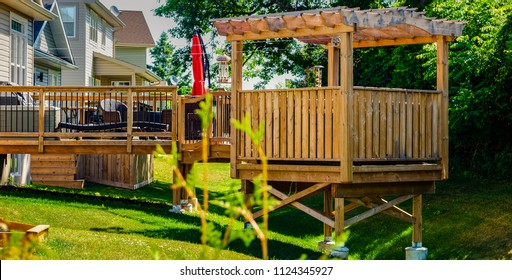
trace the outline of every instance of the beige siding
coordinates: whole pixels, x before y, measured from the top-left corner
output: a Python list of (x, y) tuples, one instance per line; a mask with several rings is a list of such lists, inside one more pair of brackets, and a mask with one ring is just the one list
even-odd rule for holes
[(33, 33), (34, 29), (33, 28), (33, 23), (32, 19), (26, 18), (29, 20), (28, 23), (28, 42), (27, 61), (28, 59), (27, 66), (27, 85), (33, 85), (34, 79), (34, 49), (33, 45), (34, 42), (33, 37), (34, 39)]
[[(86, 64), (85, 55), (86, 46), (85, 25), (86, 27), (85, 18), (86, 8), (85, 4), (81, 3), (77, 3), (77, 17), (76, 36), (73, 38), (68, 38), (69, 43), (75, 60), (75, 64), (80, 68), (77, 70), (62, 70), (62, 85), (69, 86), (83, 86), (87, 85), (88, 81), (85, 71), (85, 62)], [(65, 1), (68, 2), (77, 2), (75, 1)]]
[(41, 33), (38, 41), (35, 46), (38, 49), (46, 53), (49, 53), (58, 56), (58, 50), (55, 43), (54, 39), (52, 35), (51, 29), (49, 24), (45, 24), (45, 26)]
[(4, 4), (0, 3), (0, 81), (9, 81), (9, 57), (10, 49), (9, 51), (10, 35), (9, 26), (10, 16), (9, 12), (7, 8)]
[(146, 59), (146, 55), (147, 49), (144, 47), (116, 47), (115, 55), (117, 59), (136, 65), (145, 69), (147, 63)]
[[(105, 27), (106, 35), (106, 44), (103, 46), (101, 42), (101, 33), (102, 29), (100, 24), (97, 43), (89, 39), (90, 34), (90, 25), (91, 11), (86, 7), (84, 7), (85, 11), (86, 20), (85, 21), (85, 42), (86, 47), (85, 54), (86, 61), (85, 62), (85, 74), (86, 78), (95, 76), (94, 71), (94, 60), (93, 53), (95, 52), (103, 54), (107, 56), (113, 57), (113, 29), (107, 22)], [(119, 73), (117, 72), (110, 72), (113, 73)], [(101, 24), (101, 17), (100, 22)]]

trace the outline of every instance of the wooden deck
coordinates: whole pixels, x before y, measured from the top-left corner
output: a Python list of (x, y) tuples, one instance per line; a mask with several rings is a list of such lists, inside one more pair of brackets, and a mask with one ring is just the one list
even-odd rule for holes
[[(29, 86), (25, 87), (3, 86), (0, 90), (0, 95), (10, 98), (18, 93), (28, 93), (35, 102), (23, 102), (0, 105), (0, 154), (151, 154), (159, 144), (165, 151), (170, 152), (173, 140), (177, 141), (184, 162), (191, 163), (200, 159), (198, 149), (201, 145), (200, 123), (194, 111), (205, 97), (178, 97), (176, 87), (45, 87)], [(210, 154), (213, 160), (228, 159), (230, 134), (229, 125), (229, 93), (225, 92), (214, 93), (214, 109), (215, 114), (214, 125), (209, 129), (211, 145)], [(108, 112), (100, 106), (101, 100), (117, 100), (126, 105), (125, 119), (116, 122), (106, 117)], [(141, 127), (139, 123), (155, 125)], [(123, 112), (114, 111), (120, 116)], [(166, 129), (155, 129), (160, 127), (166, 127)]]
[[(269, 180), (274, 181), (305, 182), (360, 183), (433, 181), (442, 179), (443, 162), (440, 152), (443, 137), (440, 128), (448, 124), (440, 117), (440, 107), (443, 100), (439, 91), (391, 89), (354, 87), (353, 96), (344, 102), (340, 87), (316, 88), (260, 91), (256, 90), (239, 91), (237, 105), (239, 117), (247, 114), (251, 116), (253, 130), (264, 121), (265, 131), (262, 147), (266, 153), (269, 163)], [(258, 155), (250, 140), (242, 132), (237, 132), (236, 159), (231, 162), (237, 173), (236, 177), (249, 180), (261, 171)], [(344, 124), (340, 113), (352, 111), (349, 123)], [(347, 162), (342, 154), (342, 150), (351, 150), (352, 158)], [(342, 135), (342, 125), (350, 126), (350, 136)], [(342, 174), (349, 172), (351, 180), (347, 180)], [(341, 139), (350, 139), (349, 143)]]

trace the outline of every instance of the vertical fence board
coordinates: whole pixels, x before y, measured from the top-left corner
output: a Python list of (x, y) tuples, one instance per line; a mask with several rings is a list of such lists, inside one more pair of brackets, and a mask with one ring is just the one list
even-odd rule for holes
[(318, 158), (323, 159), (325, 154), (324, 152), (325, 146), (325, 139), (324, 141), (325, 133), (324, 123), (325, 121), (325, 111), (324, 107), (325, 101), (325, 91), (323, 90), (319, 90), (318, 93), (317, 119), (317, 131), (316, 133), (318, 137), (317, 140), (317, 154)]
[(309, 158), (309, 149), (308, 151), (309, 145), (309, 112), (309, 91), (307, 90), (303, 90), (302, 93), (302, 157), (300, 157), (304, 159)]
[(278, 92), (273, 90), (272, 95), (272, 103), (273, 117), (272, 121), (273, 125), (273, 150), (272, 157), (277, 158), (280, 156), (280, 140), (281, 142), (280, 135), (280, 128), (279, 126), (280, 122), (279, 101), (278, 96)]
[(413, 134), (413, 157), (418, 159), (419, 155), (419, 130), (420, 126), (419, 121), (419, 114), (420, 106), (419, 101), (422, 94), (416, 92), (413, 96), (413, 129), (414, 127)]
[(427, 96), (422, 94), (420, 97), (419, 111), (419, 123), (420, 121), (419, 130), (419, 157), (424, 158), (426, 157), (426, 112), (427, 108), (426, 104)]
[(365, 130), (366, 114), (365, 106), (366, 100), (365, 95), (365, 91), (361, 91), (358, 102), (359, 104), (359, 122), (358, 124), (360, 136), (359, 139), (359, 154), (360, 158), (365, 158), (366, 156), (365, 150), (366, 146), (366, 128)]
[(279, 94), (280, 119), (280, 157), (282, 158), (286, 158), (287, 148), (287, 137), (288, 139), (286, 124), (287, 126), (287, 111), (286, 100), (287, 91), (280, 91)]
[(295, 90), (293, 95), (294, 99), (295, 109), (295, 144), (294, 157), (298, 159), (302, 157), (302, 143), (301, 139), (302, 135), (302, 114), (303, 116), (302, 106), (301, 91), (297, 90)]
[(379, 95), (378, 91), (373, 93), (372, 104), (372, 116), (373, 120), (372, 121), (372, 131), (373, 135), (372, 140), (373, 148), (372, 157), (375, 158), (379, 158), (379, 145), (380, 133), (379, 135), (380, 123), (379, 119), (380, 117), (379, 99)]
[(400, 148), (399, 157), (401, 158), (405, 158), (406, 150), (406, 106), (405, 101), (406, 97), (404, 92), (402, 92), (398, 95), (400, 95), (400, 141), (399, 139), (400, 144)]
[(426, 121), (426, 157), (432, 157), (432, 109), (433, 103), (432, 101), (433, 97), (429, 96), (427, 100)]
[(406, 107), (407, 105), (406, 114), (406, 156), (407, 158), (411, 158), (412, 156), (413, 142), (413, 119), (412, 112), (413, 108), (412, 99), (412, 93), (408, 92), (407, 94), (406, 92)]
[(389, 95), (382, 92), (379, 94), (380, 106), (379, 104), (380, 110), (380, 126), (379, 131), (380, 129), (379, 150), (379, 157), (382, 158), (386, 158), (386, 150), (387, 122), (387, 111), (386, 113), (387, 105), (387, 95)]
[(366, 127), (365, 125), (366, 133), (365, 131), (366, 144), (365, 151), (366, 149), (365, 157), (368, 159), (372, 158), (372, 149), (373, 147), (372, 142), (373, 138), (372, 136), (373, 118), (372, 113), (373, 115), (372, 95), (372, 91), (365, 91), (365, 99)]
[(309, 106), (310, 104), (309, 115), (310, 125), (309, 132), (310, 130), (309, 137), (309, 158), (313, 159), (316, 158), (317, 134), (317, 128), (316, 130), (317, 122), (316, 118), (317, 106), (317, 91), (313, 89), (309, 91)]
[(266, 146), (265, 152), (267, 156), (269, 156), (273, 155), (273, 133), (272, 126), (273, 128), (273, 123), (272, 112), (273, 114), (272, 105), (272, 93), (270, 92), (266, 92), (265, 95), (265, 116)]
[(387, 96), (387, 121), (386, 142), (386, 156), (388, 157), (392, 157), (393, 155), (393, 94), (388, 93)]
[(333, 158), (332, 147), (333, 149), (333, 95), (333, 91), (335, 95), (336, 90), (334, 90), (334, 91), (330, 89), (326, 91), (325, 97), (326, 101), (325, 104), (326, 108), (325, 113), (326, 117), (325, 122), (325, 157), (329, 159)]
[(295, 136), (294, 131), (294, 123), (295, 119), (294, 114), (294, 91), (290, 91), (288, 92), (287, 93), (287, 157), (289, 158), (293, 158), (294, 156), (294, 142)]

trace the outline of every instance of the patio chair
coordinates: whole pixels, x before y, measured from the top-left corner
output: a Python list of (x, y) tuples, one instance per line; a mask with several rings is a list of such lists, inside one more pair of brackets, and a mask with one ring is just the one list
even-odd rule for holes
[(123, 103), (117, 100), (113, 99), (105, 99), (100, 101), (100, 109), (103, 116), (103, 120), (105, 123), (122, 122), (126, 122), (126, 118), (128, 107)]

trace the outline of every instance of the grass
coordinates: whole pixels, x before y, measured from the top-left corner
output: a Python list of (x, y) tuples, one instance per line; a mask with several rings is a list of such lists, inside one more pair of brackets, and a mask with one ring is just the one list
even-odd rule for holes
[[(37, 254), (40, 258), (49, 259), (199, 259), (209, 258), (232, 259), (252, 259), (262, 257), (258, 242), (254, 241), (248, 248), (238, 241), (233, 242), (227, 250), (203, 254), (200, 244), (200, 220), (197, 214), (168, 214), (172, 200), (170, 186), (171, 177), (162, 158), (156, 158), (155, 171), (156, 182), (137, 190), (127, 190), (88, 183), (84, 190), (73, 190), (43, 186), (30, 186), (23, 188), (0, 188), (0, 216), (15, 221), (33, 224), (47, 224), (51, 226), (49, 236)], [(438, 184), (436, 194), (424, 196), (424, 244), (429, 250), (429, 259), (512, 259), (512, 209), (509, 202), (512, 197), (512, 184), (508, 182), (493, 182), (452, 179)], [(293, 208), (284, 208), (270, 214), (269, 253), (271, 259), (298, 259), (305, 255), (309, 259), (318, 259), (322, 255), (317, 249), (317, 242), (322, 240), (322, 223)], [(404, 248), (411, 243), (411, 225), (383, 215), (377, 215), (350, 227), (348, 244), (351, 259), (405, 259)], [(222, 197), (229, 189), (230, 184), (240, 185), (240, 180), (229, 179), (229, 165), (217, 163), (208, 164), (211, 195), (213, 199)], [(226, 227), (228, 220), (223, 214), (223, 209), (211, 205), (208, 219), (221, 229)], [(312, 196), (303, 202), (320, 210), (322, 201), (321, 196)], [(236, 221), (235, 230), (243, 230), (243, 221)], [(411, 204), (403, 203), (402, 207), (409, 210)], [(202, 191), (198, 188), (199, 199)]]

